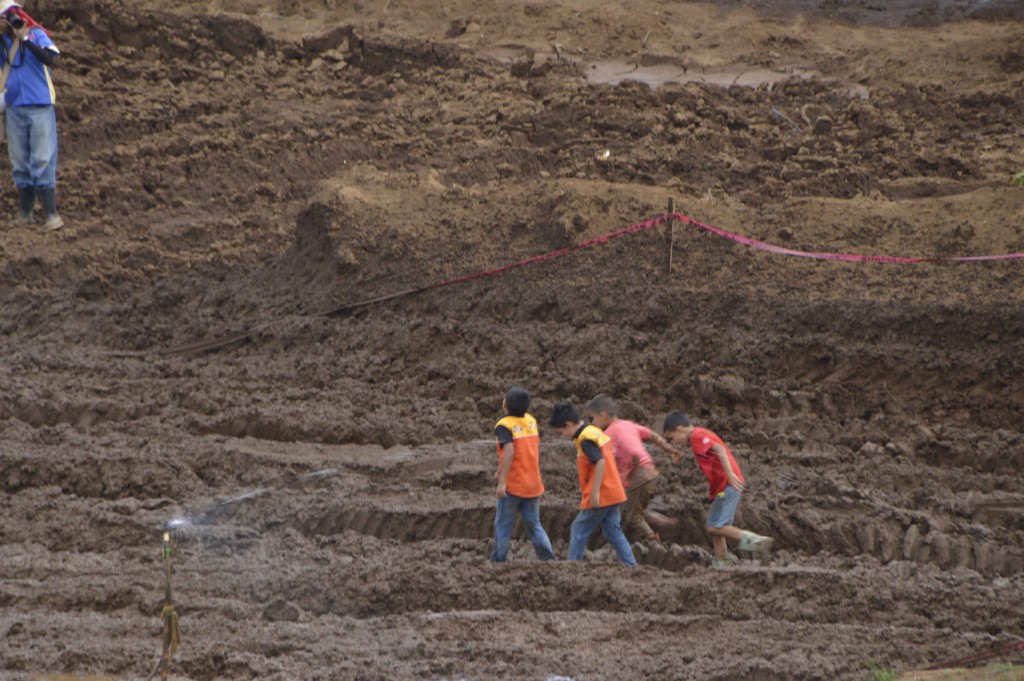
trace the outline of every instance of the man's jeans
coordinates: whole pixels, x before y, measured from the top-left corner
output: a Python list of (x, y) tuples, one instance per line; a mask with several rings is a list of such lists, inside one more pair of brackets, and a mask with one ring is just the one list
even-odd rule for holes
[(621, 564), (632, 566), (636, 564), (631, 548), (621, 528), (621, 514), (619, 505), (613, 505), (594, 509), (584, 509), (579, 512), (571, 527), (569, 550), (569, 561), (584, 559), (587, 541), (599, 525), (604, 536), (615, 551)]
[(19, 187), (34, 187), (40, 189), (55, 188), (58, 157), (57, 125), (54, 106), (19, 106), (6, 108), (6, 132), (8, 139), (9, 156), (12, 166), (15, 185)]
[(517, 510), (522, 519), (525, 532), (533, 545), (537, 556), (542, 560), (553, 560), (554, 556), (550, 540), (540, 522), (540, 497), (526, 498), (506, 494), (506, 496), (497, 500), (495, 523), (495, 546), (490, 560), (497, 562), (505, 562), (510, 545), (510, 538)]

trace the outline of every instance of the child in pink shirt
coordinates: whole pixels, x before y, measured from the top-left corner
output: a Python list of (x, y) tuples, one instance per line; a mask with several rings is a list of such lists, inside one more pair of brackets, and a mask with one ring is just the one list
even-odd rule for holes
[(648, 428), (630, 421), (617, 418), (617, 405), (614, 399), (602, 393), (591, 400), (586, 410), (592, 424), (603, 430), (612, 440), (615, 447), (616, 464), (627, 493), (627, 498), (623, 512), (623, 528), (631, 540), (660, 541), (660, 537), (650, 526), (645, 518), (647, 506), (658, 491), (661, 476), (643, 443), (649, 440), (671, 456), (678, 456), (678, 452), (662, 437)]

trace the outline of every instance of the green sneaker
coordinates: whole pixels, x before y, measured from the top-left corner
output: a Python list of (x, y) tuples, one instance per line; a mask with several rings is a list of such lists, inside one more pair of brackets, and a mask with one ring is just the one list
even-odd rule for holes
[(752, 532), (747, 531), (743, 533), (736, 550), (753, 553), (766, 553), (770, 550), (773, 540), (769, 537), (763, 536)]

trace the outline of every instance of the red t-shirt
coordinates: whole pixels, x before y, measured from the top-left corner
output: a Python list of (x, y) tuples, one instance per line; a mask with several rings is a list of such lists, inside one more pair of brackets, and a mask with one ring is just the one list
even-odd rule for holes
[(717, 444), (723, 447), (727, 453), (729, 462), (734, 473), (741, 482), (746, 482), (731, 452), (719, 436), (707, 429), (701, 428), (696, 428), (691, 435), (690, 446), (697, 462), (707, 478), (709, 483), (709, 497), (713, 499), (718, 493), (723, 492), (728, 483), (728, 478), (719, 457), (712, 449), (713, 445)]

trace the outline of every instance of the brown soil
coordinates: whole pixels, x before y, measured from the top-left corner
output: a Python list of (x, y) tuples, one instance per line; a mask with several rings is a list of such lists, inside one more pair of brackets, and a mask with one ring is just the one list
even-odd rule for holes
[[(1024, 251), (1024, 191), (1009, 180), (1024, 167), (1024, 8), (1016, 2), (678, 2), (323, 0), (38, 0), (27, 9), (51, 28), (64, 55), (55, 70), (62, 144), (60, 201), (68, 228), (54, 235), (5, 224), (0, 236), (0, 678), (51, 673), (145, 678), (158, 661), (164, 583), (160, 528), (177, 517), (174, 593), (182, 637), (172, 679), (863, 679), (876, 668), (904, 671), (984, 653), (1024, 638), (1024, 316), (1024, 261), (909, 265), (820, 262), (764, 253), (676, 224), (671, 273), (664, 227), (523, 269), (333, 315), (318, 313), (563, 248), (664, 212), (669, 199), (691, 217), (791, 249), (910, 256), (967, 256)], [(509, 385), (526, 385), (542, 422), (554, 401), (614, 393), (627, 417), (650, 424), (669, 409), (687, 410), (730, 441), (752, 484), (741, 505), (740, 524), (776, 537), (773, 555), (713, 571), (703, 530), (705, 484), (694, 464), (660, 461), (667, 484), (652, 508), (680, 521), (664, 546), (635, 545), (641, 568), (626, 571), (597, 543), (585, 564), (540, 564), (520, 536), (506, 565), (487, 564), (493, 515), (491, 431)], [(562, 557), (578, 502), (572, 448), (545, 431), (543, 520)], [(241, 333), (245, 337), (212, 351), (171, 354), (170, 349)], [(16, 198), (8, 182), (0, 210), (13, 215)]]

